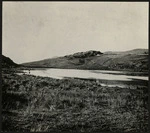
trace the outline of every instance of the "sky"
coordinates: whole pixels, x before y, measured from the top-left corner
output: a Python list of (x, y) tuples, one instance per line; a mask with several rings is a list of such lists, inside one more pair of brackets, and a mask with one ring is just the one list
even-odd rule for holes
[(103, 52), (110, 51), (125, 51), (134, 49), (139, 48), (144, 48), (148, 49), (148, 2), (3, 2), (2, 17), (2, 54), (6, 56), (11, 58), (14, 62), (18, 63), (22, 63), (39, 60), (71, 54), (78, 52), (91, 50), (95, 50)]

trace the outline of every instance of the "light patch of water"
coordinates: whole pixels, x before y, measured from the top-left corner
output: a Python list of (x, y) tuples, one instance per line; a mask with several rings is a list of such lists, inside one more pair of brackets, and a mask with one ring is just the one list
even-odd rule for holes
[[(92, 79), (98, 79), (111, 80), (128, 81), (132, 81), (132, 79), (135, 79), (148, 80), (148, 77), (146, 76), (133, 76), (127, 75), (121, 74), (123, 75), (119, 74), (124, 72), (120, 71), (114, 71), (98, 70), (85, 70), (69, 69), (59, 69), (45, 68), (47, 69), (43, 69), (39, 70), (41, 69), (29, 70), (31, 71), (27, 70), (24, 70), (24, 73), (37, 76), (48, 77), (59, 79), (65, 78), (66, 77), (71, 78), (75, 78)], [(119, 73), (118, 75), (114, 75), (114, 73)]]

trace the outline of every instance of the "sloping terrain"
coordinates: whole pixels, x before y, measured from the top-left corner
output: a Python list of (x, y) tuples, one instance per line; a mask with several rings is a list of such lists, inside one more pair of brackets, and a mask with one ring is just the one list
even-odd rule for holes
[(19, 66), (19, 65), (13, 62), (10, 58), (3, 55), (2, 56), (2, 68), (6, 68), (15, 67)]
[(108, 51), (104, 53), (107, 54), (138, 54), (139, 55), (148, 54), (148, 49), (132, 49), (134, 50), (124, 51), (121, 52), (119, 51), (113, 52), (115, 51)]
[(76, 53), (72, 55), (69, 55), (62, 57), (47, 59), (39, 61), (32, 62), (21, 64), (28, 67), (41, 67), (54, 68), (79, 69), (93, 69), (97, 70), (101, 69), (106, 70), (124, 70), (141, 71), (148, 71), (148, 50), (144, 49), (136, 49), (134, 50), (122, 52), (110, 52), (102, 53), (99, 51), (91, 51)]

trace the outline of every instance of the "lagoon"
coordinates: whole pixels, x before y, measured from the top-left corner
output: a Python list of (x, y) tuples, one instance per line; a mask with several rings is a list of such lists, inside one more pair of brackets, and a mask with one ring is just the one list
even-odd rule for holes
[(45, 68), (41, 69), (35, 69), (28, 71), (30, 70), (24, 70), (23, 69), (24, 73), (36, 76), (49, 77), (58, 79), (69, 78), (75, 78), (92, 79), (96, 79), (111, 80), (128, 81), (132, 81), (133, 79), (148, 80), (148, 76), (138, 76), (124, 75), (126, 74), (122, 71), (115, 71), (99, 70), (86, 70), (70, 69), (60, 69), (48, 68)]

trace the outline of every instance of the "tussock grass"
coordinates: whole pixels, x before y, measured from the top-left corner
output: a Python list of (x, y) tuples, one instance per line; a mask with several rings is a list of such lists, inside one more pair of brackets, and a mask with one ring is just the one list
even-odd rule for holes
[(3, 74), (2, 83), (2, 90), (3, 94), (2, 101), (3, 110), (2, 114), (3, 118), (2, 125), (2, 131), (32, 131), (36, 132), (41, 131), (56, 131), (58, 132), (67, 131), (74, 132), (72, 131), (85, 132), (114, 131), (126, 132), (131, 131), (142, 132), (146, 132), (148, 129), (148, 111), (147, 104), (148, 100), (147, 85), (143, 84), (143, 86), (137, 86), (137, 89), (124, 88), (114, 87), (103, 87), (100, 85), (100, 81), (96, 80), (67, 79), (62, 79), (62, 80), (45, 77), (39, 77), (28, 75)]

